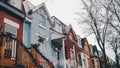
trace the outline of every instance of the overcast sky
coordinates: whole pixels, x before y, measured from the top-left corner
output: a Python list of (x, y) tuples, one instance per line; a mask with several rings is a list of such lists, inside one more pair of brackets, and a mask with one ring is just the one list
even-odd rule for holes
[[(45, 3), (50, 14), (50, 16), (55, 16), (63, 22), (65, 22), (63, 23), (67, 25), (71, 24), (76, 34), (80, 35), (81, 38), (86, 37), (84, 33), (83, 35), (84, 30), (83, 26), (84, 27), (86, 26), (78, 25), (78, 21), (79, 17), (75, 14), (77, 11), (82, 11), (82, 4), (80, 0), (45, 0), (47, 1), (43, 0), (29, 0), (30, 2), (36, 6), (40, 4), (41, 2), (45, 2)], [(91, 36), (87, 36), (87, 37), (89, 44), (96, 45), (98, 46), (96, 42), (96, 40), (95, 40), (93, 35), (89, 35)], [(110, 49), (108, 46), (106, 51), (109, 57), (113, 59), (114, 59), (114, 55), (113, 57), (114, 53)], [(99, 47), (98, 48), (99, 50)]]

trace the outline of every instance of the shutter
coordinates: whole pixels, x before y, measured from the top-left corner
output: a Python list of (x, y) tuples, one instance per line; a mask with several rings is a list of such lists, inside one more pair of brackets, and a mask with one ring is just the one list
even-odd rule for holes
[(5, 31), (10, 33), (16, 36), (17, 36), (17, 28), (12, 26), (8, 24), (5, 24)]

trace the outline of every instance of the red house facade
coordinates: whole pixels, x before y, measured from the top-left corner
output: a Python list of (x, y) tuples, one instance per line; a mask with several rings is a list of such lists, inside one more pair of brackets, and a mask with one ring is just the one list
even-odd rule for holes
[(9, 3), (9, 2), (2, 0), (0, 2), (0, 26), (2, 33), (1, 32), (1, 37), (0, 37), (2, 40), (1, 39), (2, 44), (0, 46), (0, 67), (13, 67), (15, 65), (16, 61), (16, 56), (17, 56), (16, 54), (17, 50), (17, 46), (21, 44), (20, 43), (22, 40), (23, 25), (22, 23), (24, 19), (24, 17), (25, 17), (23, 12), (10, 4)]
[(91, 53), (89, 52), (91, 52), (89, 44), (86, 38), (82, 38), (81, 41), (83, 49), (86, 53), (88, 61), (88, 66), (89, 64), (88, 68), (92, 68), (91, 56), (90, 55)]
[(79, 66), (80, 64), (79, 58), (80, 58), (78, 54), (83, 50), (78, 46), (77, 37), (74, 31), (73, 30), (71, 25), (69, 25), (67, 29), (67, 32), (64, 43), (65, 45), (65, 49), (66, 63), (66, 68), (78, 68), (78, 64)]

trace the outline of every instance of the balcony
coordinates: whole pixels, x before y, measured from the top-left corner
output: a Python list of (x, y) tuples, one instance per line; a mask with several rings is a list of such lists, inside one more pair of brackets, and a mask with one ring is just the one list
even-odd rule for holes
[(15, 35), (9, 34), (11, 33), (7, 33), (5, 34), (1, 34), (0, 39), (0, 66), (6, 66), (10, 67), (8, 66), (12, 67), (15, 63), (16, 52), (16, 48), (17, 42), (14, 36)]

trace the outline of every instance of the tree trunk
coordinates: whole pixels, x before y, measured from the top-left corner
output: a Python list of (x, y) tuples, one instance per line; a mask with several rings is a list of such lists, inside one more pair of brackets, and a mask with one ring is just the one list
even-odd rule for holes
[(119, 68), (119, 58), (116, 50), (115, 52), (115, 56), (116, 64), (116, 68)]
[(104, 62), (105, 68), (108, 68), (107, 59), (105, 49), (104, 47), (103, 50)]

